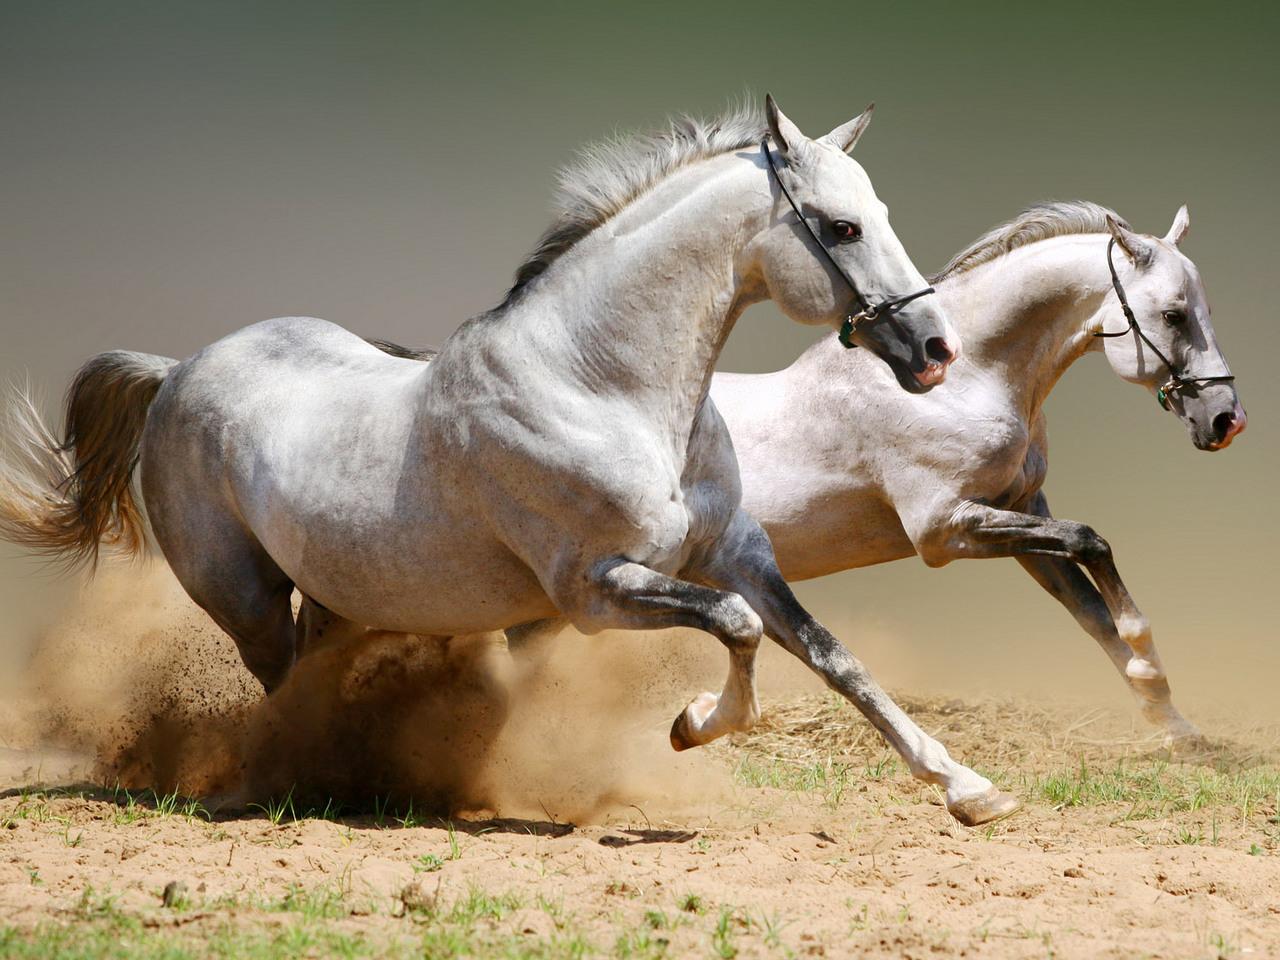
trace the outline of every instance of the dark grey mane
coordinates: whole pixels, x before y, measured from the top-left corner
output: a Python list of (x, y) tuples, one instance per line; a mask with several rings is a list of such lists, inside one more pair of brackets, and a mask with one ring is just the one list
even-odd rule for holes
[(762, 110), (749, 100), (718, 117), (705, 120), (687, 116), (672, 118), (666, 130), (654, 133), (621, 137), (584, 147), (574, 162), (560, 172), (555, 200), (556, 218), (516, 273), (514, 283), (503, 302), (505, 306), (572, 246), (674, 171), (692, 162), (755, 145), (764, 137), (766, 126)]
[(941, 271), (929, 278), (930, 282), (937, 282), (992, 261), (1014, 250), (1042, 240), (1060, 236), (1108, 232), (1106, 217), (1110, 216), (1128, 228), (1128, 223), (1111, 209), (1089, 201), (1047, 201), (1032, 205), (1007, 222), (993, 228), (955, 255)]

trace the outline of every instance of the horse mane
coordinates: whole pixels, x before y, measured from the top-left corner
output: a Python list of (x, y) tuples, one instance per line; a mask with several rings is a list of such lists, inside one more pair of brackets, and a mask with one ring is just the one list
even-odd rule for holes
[(767, 128), (761, 108), (749, 98), (718, 116), (706, 119), (683, 115), (669, 119), (666, 129), (651, 133), (620, 136), (583, 147), (575, 160), (559, 171), (554, 199), (555, 219), (517, 271), (502, 306), (510, 304), (529, 284), (575, 244), (678, 169), (693, 162), (760, 144)]
[(364, 338), (368, 344), (389, 355), (397, 358), (424, 361), (433, 361), (440, 351), (434, 348), (412, 348), (404, 346), (395, 342), (377, 338)]
[(1108, 232), (1107, 217), (1111, 217), (1128, 229), (1129, 224), (1111, 209), (1089, 201), (1043, 201), (1029, 206), (1012, 219), (991, 229), (954, 256), (941, 271), (929, 278), (930, 282), (937, 282), (968, 271), (1030, 244), (1060, 236)]

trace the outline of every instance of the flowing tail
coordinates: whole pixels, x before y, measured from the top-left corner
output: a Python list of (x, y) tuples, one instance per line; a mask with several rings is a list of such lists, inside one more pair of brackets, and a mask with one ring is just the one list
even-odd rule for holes
[(59, 442), (42, 420), (27, 390), (12, 388), (0, 447), (0, 538), (53, 556), (72, 567), (86, 563), (96, 567), (101, 547), (128, 556), (138, 555), (146, 545), (145, 523), (132, 483), (148, 408), (176, 360), (141, 353), (114, 351), (93, 356), (76, 374), (65, 400), (65, 438)]

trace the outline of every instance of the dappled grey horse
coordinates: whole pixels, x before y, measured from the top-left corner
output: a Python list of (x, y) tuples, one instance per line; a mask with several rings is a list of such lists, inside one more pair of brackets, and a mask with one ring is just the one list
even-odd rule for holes
[(736, 319), (749, 304), (768, 298), (795, 321), (841, 327), (842, 337), (884, 360), (900, 387), (919, 394), (940, 381), (957, 345), (953, 331), (895, 236), (862, 168), (846, 155), (867, 126), (869, 111), (818, 140), (809, 140), (768, 100), (765, 127), (751, 111), (708, 124), (682, 120), (661, 136), (598, 148), (563, 179), (562, 213), (524, 266), (503, 305), (459, 327), (430, 365), (389, 356), (339, 327), (316, 319), (275, 319), (234, 333), (182, 362), (136, 354), (103, 354), (85, 365), (69, 393), (66, 446), (25, 416), (25, 441), (0, 476), (0, 519), (9, 538), (55, 551), (94, 556), (101, 540), (135, 546), (141, 518), (129, 492), (129, 473), (140, 451), (142, 490), (156, 541), (185, 589), (234, 639), (246, 664), (269, 691), (281, 682), (300, 648), (289, 600), (295, 588), (315, 601), (328, 621), (427, 635), (467, 635), (563, 616), (580, 630), (693, 626), (714, 634), (730, 651), (730, 671), (722, 695), (701, 694), (676, 718), (670, 738), (678, 748), (701, 744), (757, 720), (754, 665), (762, 628), (857, 705), (906, 758), (915, 774), (944, 788), (948, 810), (968, 824), (1009, 813), (1017, 801), (954, 760), (887, 697), (857, 660), (801, 607), (780, 574), (764, 532), (739, 506), (740, 485), (730, 437), (707, 395), (714, 363)]

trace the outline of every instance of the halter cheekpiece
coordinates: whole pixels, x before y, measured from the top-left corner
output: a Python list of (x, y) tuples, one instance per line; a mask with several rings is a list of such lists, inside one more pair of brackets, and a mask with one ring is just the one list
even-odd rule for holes
[(856, 347), (851, 338), (860, 325), (891, 317), (902, 308), (915, 300), (936, 292), (934, 287), (929, 286), (915, 292), (894, 298), (886, 298), (874, 305), (869, 303), (849, 276), (832, 255), (828, 247), (809, 223), (783, 182), (769, 147), (769, 142), (766, 136), (761, 145), (768, 166), (782, 194), (822, 254), (848, 286), (853, 295), (855, 305), (858, 309), (847, 314), (841, 326), (838, 337), (841, 344), (848, 349)]
[(1113, 287), (1129, 326), (1126, 330), (1112, 333), (1097, 331), (1093, 336), (1107, 338), (1125, 336), (1131, 332), (1137, 335), (1166, 367), (1171, 377), (1157, 391), (1157, 399), (1162, 409), (1169, 410), (1169, 398), (1174, 394), (1201, 384), (1235, 381), (1234, 375), (1223, 375), (1207, 377), (1184, 377), (1178, 369), (1147, 336), (1138, 324), (1114, 265), (1113, 254), (1116, 239), (1113, 235), (1107, 245), (1106, 256)]

